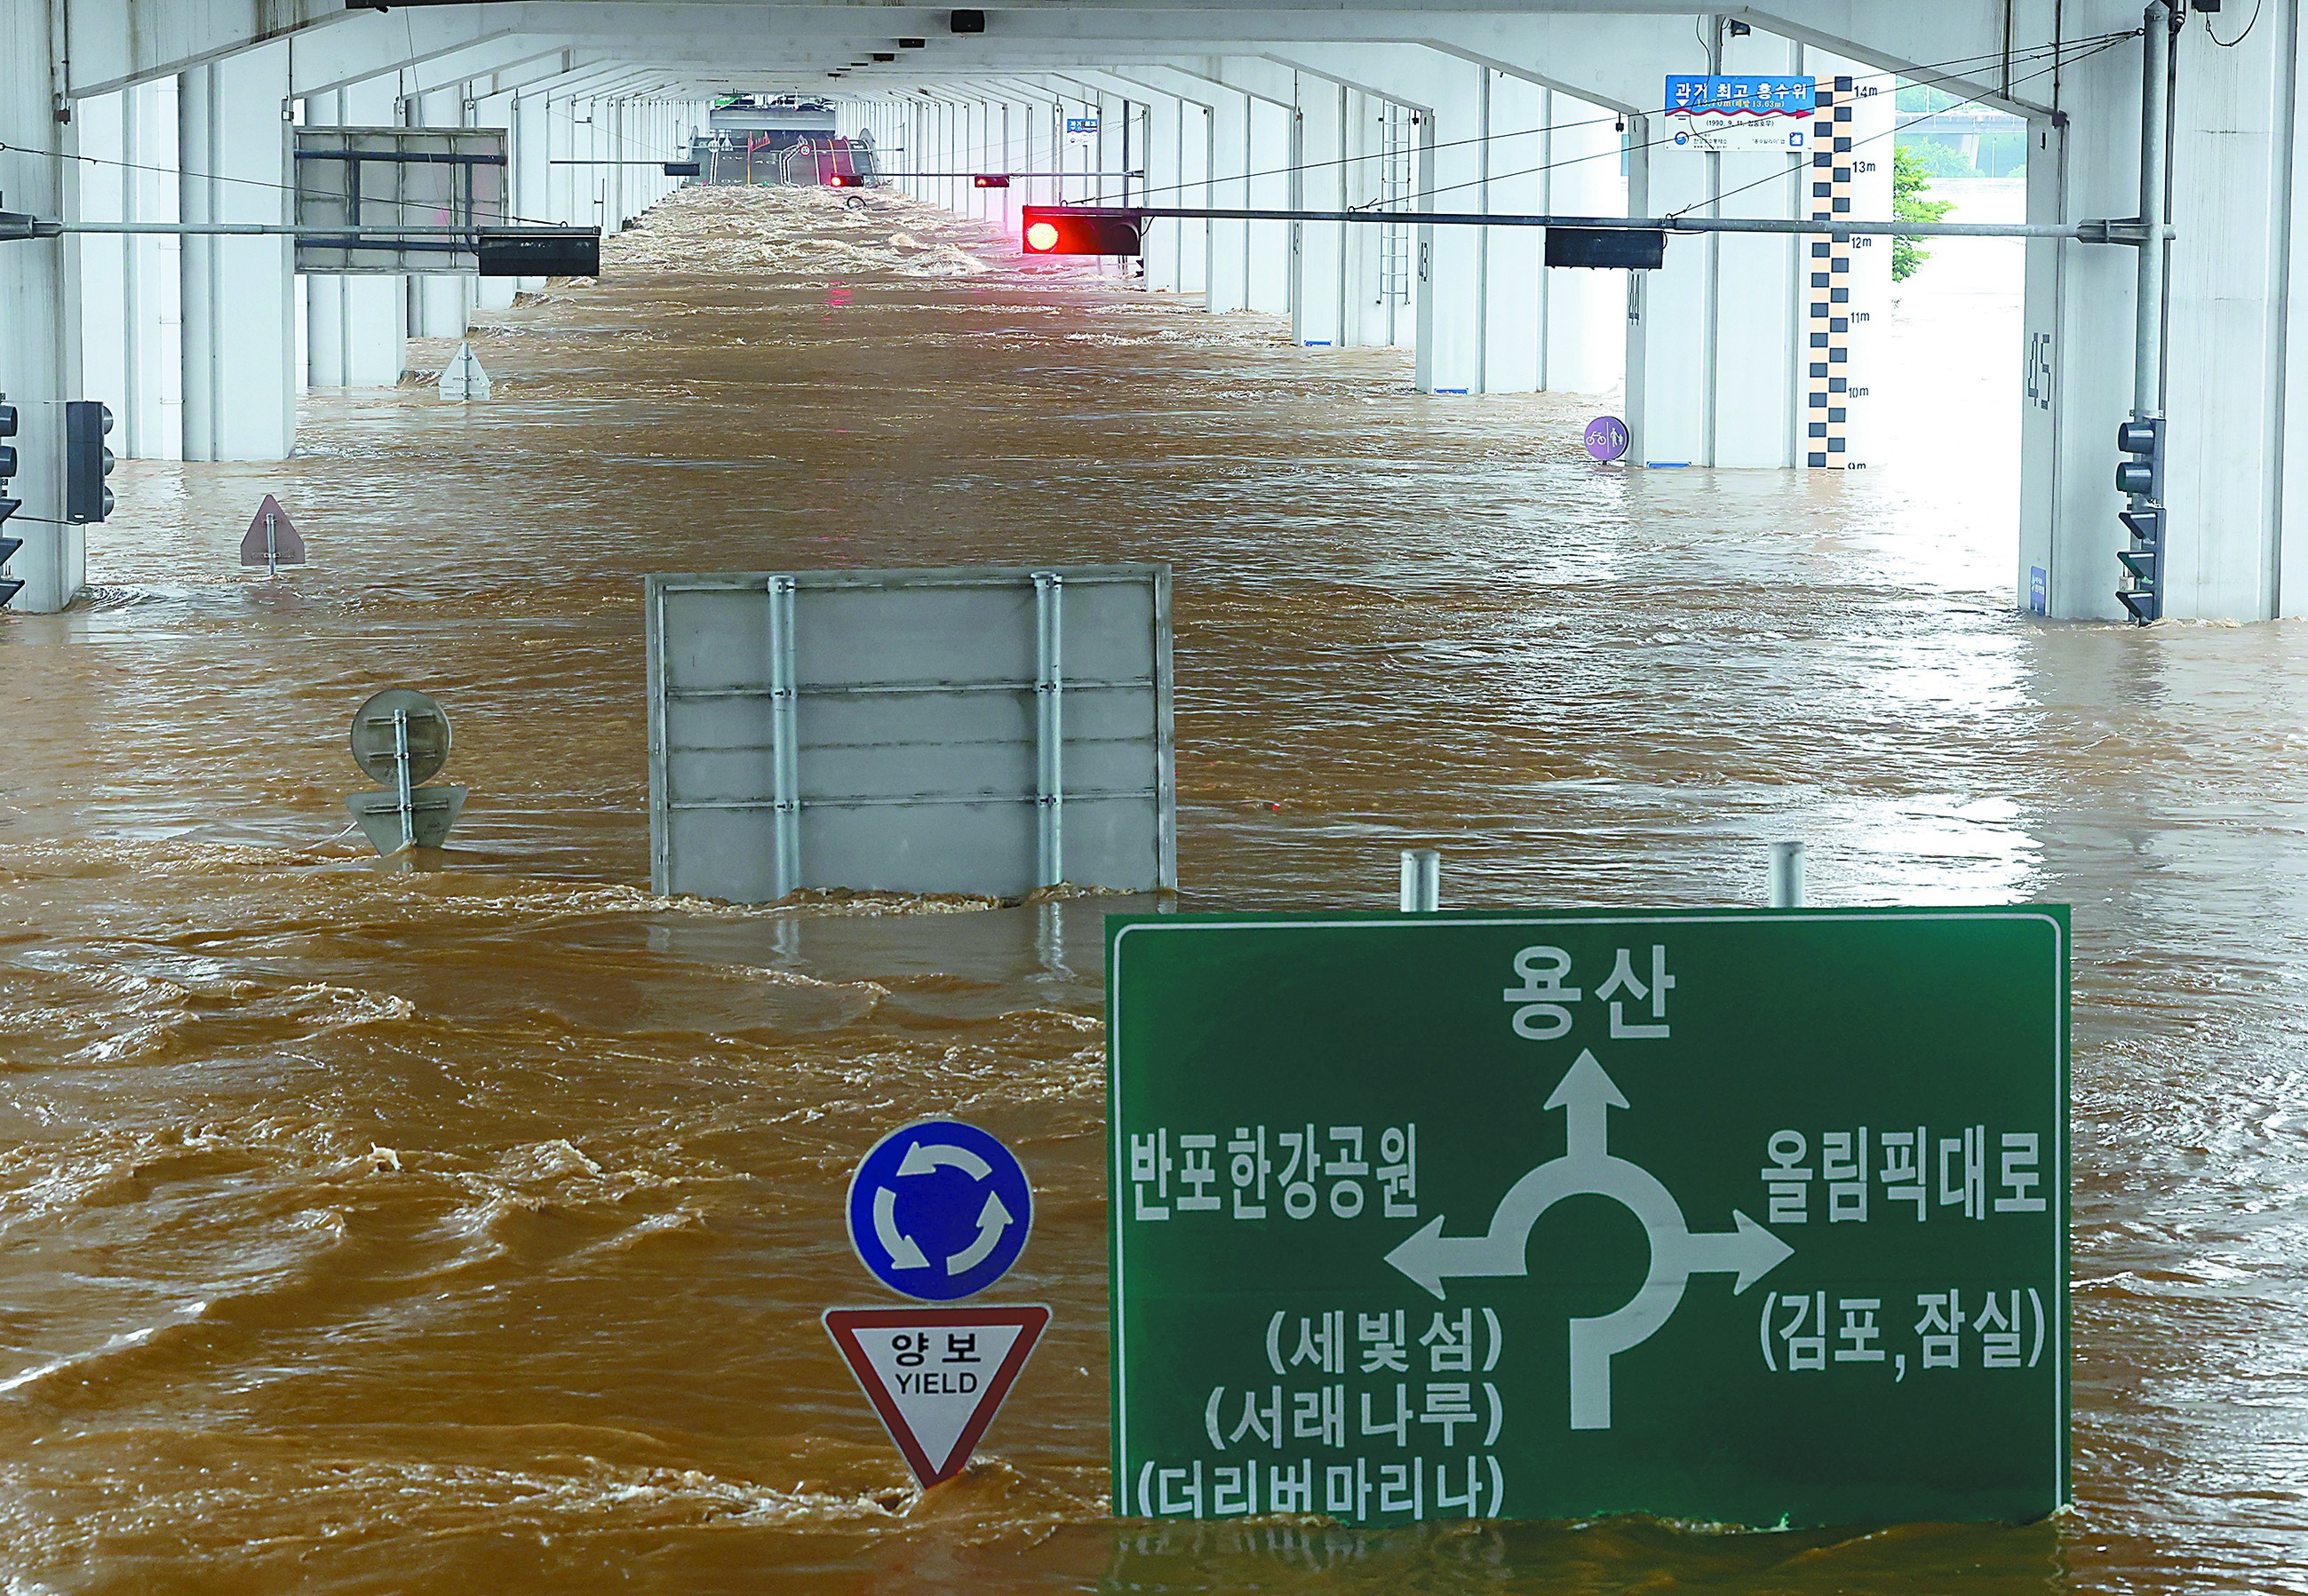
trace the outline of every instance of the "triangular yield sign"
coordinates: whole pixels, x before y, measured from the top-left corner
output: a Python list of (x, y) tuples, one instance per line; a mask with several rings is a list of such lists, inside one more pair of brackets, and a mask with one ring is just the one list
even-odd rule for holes
[(493, 384), (467, 341), (461, 341), (452, 358), (440, 374), (438, 381), (439, 392), (444, 400), (458, 401), (489, 399)]
[(266, 493), (241, 544), (240, 562), (243, 566), (269, 566), (278, 564), (303, 564), (306, 559), (301, 538), (274, 495)]
[(830, 1309), (822, 1315), (825, 1326), (920, 1484), (926, 1489), (958, 1473), (967, 1463), (1050, 1319), (1050, 1310), (1042, 1305)]

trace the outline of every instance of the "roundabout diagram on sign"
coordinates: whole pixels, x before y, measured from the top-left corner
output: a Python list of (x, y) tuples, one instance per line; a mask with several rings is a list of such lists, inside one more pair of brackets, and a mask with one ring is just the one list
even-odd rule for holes
[(993, 1136), (964, 1122), (939, 1120), (913, 1124), (884, 1137), (860, 1162), (850, 1183), (847, 1211), (851, 1242), (862, 1263), (890, 1289), (922, 1300), (952, 1301), (976, 1294), (997, 1282), (1014, 1264), (1026, 1244), (1031, 1223), (1032, 1195), (1019, 1161)]
[(1682, 1301), (1692, 1274), (1732, 1274), (1734, 1294), (1741, 1294), (1793, 1254), (1793, 1248), (1744, 1213), (1734, 1209), (1730, 1231), (1693, 1233), (1671, 1192), (1648, 1170), (1608, 1152), (1606, 1115), (1630, 1104), (1590, 1051), (1583, 1051), (1544, 1105), (1567, 1114), (1566, 1152), (1520, 1176), (1502, 1197), (1484, 1234), (1445, 1237), (1440, 1214), (1387, 1254), (1385, 1261), (1439, 1300), (1448, 1300), (1448, 1280), (1526, 1275), (1529, 1237), (1539, 1218), (1557, 1202), (1578, 1195), (1601, 1196), (1620, 1203), (1645, 1227), (1651, 1257), (1646, 1279), (1630, 1300), (1609, 1314), (1570, 1320), (1570, 1429), (1606, 1430), (1611, 1425), (1610, 1359), (1641, 1344), (1666, 1323)]

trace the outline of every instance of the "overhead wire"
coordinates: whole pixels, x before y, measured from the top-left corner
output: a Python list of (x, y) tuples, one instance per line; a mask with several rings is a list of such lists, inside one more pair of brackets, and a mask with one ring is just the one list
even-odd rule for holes
[[(1414, 193), (1391, 201), (1379, 200), (1348, 207), (1352, 210), (1374, 210), (1383, 204), (1415, 204), (1442, 193), (1538, 175), (1595, 160), (1620, 159), (1630, 152), (1662, 148), (1675, 143), (1673, 133), (1639, 142), (1627, 142), (1505, 173), (1493, 173)], [(2108, 47), (2139, 36), (2140, 30), (2136, 29), (2041, 47), (2015, 54), (2014, 61), (2048, 56), (2053, 58), (2049, 65), (2012, 82), (2028, 82)], [(1439, 150), (1510, 137), (1529, 136), (1536, 133), (1561, 131), (1571, 128), (1596, 125), (1606, 118), (1594, 118), (1574, 123), (1556, 124), (1546, 129), (1521, 130), (1513, 134), (1490, 135), (1442, 142), (1426, 148)], [(1917, 70), (1926, 72), (1975, 61), (2002, 60), (2000, 51), (1935, 64)], [(1851, 75), (1856, 82), (1881, 79), (1918, 81), (1913, 73), (1886, 73)], [(1759, 186), (1762, 183), (1780, 180), (1802, 167), (1793, 165), (1743, 188)], [(1249, 177), (1280, 175), (1271, 172), (1210, 179), (1207, 182), (1238, 182)], [(1284, 168), (1280, 171), (1317, 169), (1323, 167), (1345, 164), (1344, 160), (1313, 163), (1300, 168)], [(1907, 126), (1956, 107), (1952, 105), (1913, 119)], [(1956, 105), (1969, 103), (1999, 90), (1984, 90), (1968, 99), (1956, 101)], [(1346, 160), (1376, 159), (1365, 154)], [(1199, 184), (1171, 185), (1179, 188), (1202, 185)], [(1695, 202), (1701, 204), (1713, 202), (1711, 199)], [(1646, 112), (1636, 115), (1664, 115)], [(1149, 198), (1152, 193), (1170, 190), (1149, 191)]]
[[(2072, 53), (2140, 36), (2137, 28), (2033, 47), (2008, 56), (2002, 50), (1984, 51), (1899, 70), (1852, 74), (1856, 82), (1900, 82), (1933, 87), (1935, 82), (1959, 82), (1963, 68), (2051, 56), (2056, 67), (2061, 59), (2079, 58)], [(1244, 173), (1201, 178), (1143, 189), (1139, 201), (1212, 184), (1291, 176), (1385, 159), (1386, 151), (1371, 151), (1313, 162), (1301, 162)], [(1623, 122), (1625, 116), (1660, 116), (1675, 107), (1665, 107), (1552, 124), (1546, 127), (1470, 135), (1423, 147), (1427, 150), (1442, 150)], [(1673, 142), (1669, 137), (1591, 152), (1506, 176), (1519, 176), (1595, 159), (1615, 158), (1627, 149), (1653, 149)], [(982, 156), (995, 148), (989, 143), (963, 148), (955, 158), (968, 164), (973, 156)], [(1956, 103), (1968, 103), (2001, 91), (1990, 90)], [(1775, 76), (1794, 74), (1744, 73), (1729, 75)], [(1006, 156), (1009, 142), (1005, 139), (1001, 150)]]
[[(1437, 194), (1532, 176), (1590, 160), (1615, 157), (1632, 150), (1658, 149), (1675, 142), (1672, 134), (1637, 144), (1627, 144), (1503, 174), (1489, 174), (1407, 195), (1397, 203), (1430, 200)], [(2015, 61), (2032, 56), (2053, 55), (2051, 64), (2011, 82), (2015, 83), (2030, 81), (2140, 34), (2139, 29), (2092, 38), (2088, 49), (2083, 47), (2085, 41), (2066, 41), (2055, 47), (2041, 47), (2015, 55)], [(1702, 205), (1714, 203), (1726, 196), (1783, 179), (1808, 167), (1800, 161), (1735, 189), (1703, 199), (1670, 214), (1670, 218), (1683, 216)], [(1894, 133), (2000, 90), (1984, 90), (1977, 95), (1913, 118), (1886, 132)], [(1866, 76), (1907, 76), (1899, 73), (1851, 74), (1856, 82)], [(1887, 134), (1880, 133), (1857, 142), (1870, 142)], [(1372, 209), (1367, 204), (1354, 209)]]
[[(185, 169), (87, 155), (40, 150), (0, 142), (0, 152), (22, 153), (65, 162), (73, 162), (218, 183), (237, 184), (296, 195), (307, 192), (295, 185), (261, 179), (194, 172)], [(392, 201), (364, 196), (364, 203), (400, 209), (440, 209), (439, 201), (409, 200)], [(505, 220), (527, 225), (554, 227), (563, 224), (541, 219), (519, 216), (507, 211)]]
[(2255, 0), (2253, 11), (2244, 27), (2234, 39), (2220, 39), (2213, 28), (2209, 13), (2204, 14), (2205, 30), (2213, 44), (2223, 48), (2235, 48), (2241, 45), (2252, 33), (2260, 19), (2264, 0)]
[[(1668, 146), (1675, 142), (1675, 136), (1670, 133), (1658, 138), (1648, 140), (1640, 144), (1624, 143), (1615, 148), (1602, 150), (1503, 174), (1490, 174), (1425, 191), (1405, 197), (1410, 202), (1430, 199), (1436, 194), (1532, 176), (1596, 159), (1615, 158), (1637, 150), (1647, 150)], [(2128, 39), (2138, 37), (2140, 30), (2135, 30), (2092, 37), (2090, 51), (2082, 49), (2085, 40), (2065, 41), (2054, 45), (2037, 47), (2017, 54), (2012, 59), (2024, 60), (2031, 56), (2052, 56), (2050, 65), (2011, 82), (2027, 82), (2057, 69), (2064, 63), (2071, 62)], [(1792, 164), (1781, 171), (1729, 192), (1735, 193), (1782, 178), (1804, 167), (1798, 164)], [(1882, 73), (1868, 74), (1851, 74), (1855, 82), (1886, 78), (1895, 81), (1904, 77), (1911, 83), (1917, 81), (1911, 73)], [(1959, 59), (1959, 62), (2002, 60), (2001, 52)], [(1951, 106), (1919, 116), (1905, 125), (1913, 125), (1915, 121), (1924, 121), (1955, 107)], [(1968, 99), (1956, 101), (1956, 105), (1969, 103), (1999, 90), (1983, 90)], [(1717, 195), (1693, 204), (1711, 203), (1724, 196)], [(1953, 64), (1941, 62), (1926, 71)], [(1686, 213), (1691, 207), (1686, 207), (1681, 214)], [(1372, 208), (1366, 204), (1359, 209)]]
[[(2050, 55), (2051, 65), (2005, 82), (2003, 90), (1984, 90), (1896, 126), (1894, 132), (1964, 105), (1972, 104), (2140, 35), (2141, 30), (2137, 28), (2031, 47), (2008, 58), (2018, 62)], [(303, 192), (293, 184), (221, 174), (197, 173), (182, 168), (45, 150), (0, 142), (0, 150), (65, 161), (253, 187), (292, 194)], [(1633, 149), (1654, 149), (1674, 142), (1671, 136), (1589, 152), (1503, 174), (1491, 174), (1405, 196), (1409, 202), (1492, 182), (1510, 181), (1598, 159), (1618, 158)], [(1386, 151), (1370, 151), (1315, 162), (1306, 162), (1223, 176), (1211, 176), (1141, 190), (1139, 202), (1200, 186), (1302, 174), (1386, 158)], [(1928, 82), (1935, 73), (1946, 78), (1972, 64), (2007, 59), (2000, 50), (1950, 58), (1907, 69), (1852, 75), (1856, 79)], [(1598, 125), (1606, 121), (1623, 123), (1625, 112), (1500, 133), (1484, 133), (1423, 147), (1428, 151), (1485, 144)], [(1788, 169), (1702, 201), (1675, 213), (1682, 216), (1696, 207), (1781, 178), (1800, 167), (1792, 166)], [(364, 202), (401, 209), (435, 209), (439, 202), (418, 200), (379, 201)], [(547, 219), (517, 215), (507, 210), (506, 221), (535, 226), (563, 225)], [(612, 133), (608, 136), (616, 142), (634, 149), (646, 147), (627, 134)], [(547, 116), (561, 115), (569, 126), (588, 125), (566, 112), (555, 113), (548, 98)], [(2257, 20), (2258, 11), (2235, 42), (2241, 43)], [(1668, 107), (1632, 114), (1649, 116), (1666, 114)], [(1380, 202), (1369, 202), (1354, 209), (1369, 209)], [(652, 159), (675, 158), (651, 155)]]
[[(2144, 33), (2144, 30), (2136, 29), (2104, 39), (2079, 54), (2058, 56), (2052, 64), (2011, 82), (2014, 83), (2028, 82), (2087, 59)], [(1853, 149), (1894, 135), (1918, 124), (1985, 97), (1985, 91), (1903, 122), (1897, 122), (1890, 127), (1853, 141)], [(1666, 219), (1673, 220), (1687, 215), (1701, 204), (1715, 204), (1728, 197), (1779, 180), (1806, 167), (1799, 165), (1710, 196), (1670, 214)]]
[[(197, 172), (179, 167), (167, 167), (73, 152), (44, 150), (0, 141), (0, 152), (20, 153), (62, 162), (71, 162), (255, 188), (294, 195), (307, 192), (294, 184), (252, 177)], [(400, 209), (438, 210), (441, 202), (424, 200), (392, 200), (365, 196), (362, 203)], [(508, 210), (504, 218), (508, 223), (554, 227), (564, 224), (548, 219), (518, 215)], [(635, 145), (637, 142), (624, 133), (610, 133), (610, 137), (624, 144)], [(652, 159), (670, 160), (679, 158), (665, 155)], [(571, 125), (583, 125), (572, 117), (565, 117)], [(547, 116), (555, 115), (547, 99)], [(432, 132), (476, 130), (410, 130)]]

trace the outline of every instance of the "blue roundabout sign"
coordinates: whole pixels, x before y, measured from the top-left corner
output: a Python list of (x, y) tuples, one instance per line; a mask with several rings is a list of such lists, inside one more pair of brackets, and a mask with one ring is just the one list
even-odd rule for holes
[(912, 1124), (885, 1136), (860, 1162), (850, 1183), (846, 1212), (852, 1247), (871, 1274), (895, 1291), (926, 1301), (952, 1301), (981, 1292), (1002, 1278), (1021, 1256), (1030, 1231), (1033, 1198), (1021, 1164), (996, 1138), (971, 1125), (948, 1120)]

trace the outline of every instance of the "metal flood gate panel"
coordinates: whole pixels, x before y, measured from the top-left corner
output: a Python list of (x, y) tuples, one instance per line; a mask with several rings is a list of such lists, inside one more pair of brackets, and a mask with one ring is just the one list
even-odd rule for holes
[(659, 575), (646, 579), (653, 891), (762, 902), (804, 888), (1018, 896), (1058, 882), (1140, 891), (1176, 886), (1176, 838), (1168, 568), (1138, 565)]
[(509, 131), (503, 129), (450, 127), (332, 127), (292, 128), (295, 177), (296, 270), (321, 274), (475, 273), (481, 269), (473, 239), (415, 234), (397, 239), (375, 236), (374, 231), (435, 227), (504, 228), (507, 219)]

